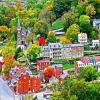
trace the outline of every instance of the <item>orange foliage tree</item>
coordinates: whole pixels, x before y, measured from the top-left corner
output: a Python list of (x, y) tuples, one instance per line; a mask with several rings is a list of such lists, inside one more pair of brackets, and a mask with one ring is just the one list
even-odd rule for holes
[(66, 39), (66, 44), (72, 44), (71, 40), (70, 39)]
[(50, 66), (48, 66), (44, 73), (44, 79), (47, 81), (49, 81), (49, 78), (52, 78), (50, 77), (55, 76), (56, 70)]
[(10, 53), (8, 56), (4, 58), (4, 67), (5, 65), (3, 72), (5, 77), (8, 78), (9, 78), (9, 72), (13, 66), (17, 65), (17, 63), (13, 57), (12, 53), (11, 55)]

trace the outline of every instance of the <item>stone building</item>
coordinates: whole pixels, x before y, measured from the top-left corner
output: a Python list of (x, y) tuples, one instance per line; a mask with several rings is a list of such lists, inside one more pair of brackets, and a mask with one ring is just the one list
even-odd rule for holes
[(48, 46), (43, 46), (42, 49), (41, 54), (40, 52), (39, 57), (47, 58), (58, 59), (72, 58), (81, 57), (84, 55), (84, 45), (82, 44), (66, 44), (64, 45), (60, 43), (49, 43)]

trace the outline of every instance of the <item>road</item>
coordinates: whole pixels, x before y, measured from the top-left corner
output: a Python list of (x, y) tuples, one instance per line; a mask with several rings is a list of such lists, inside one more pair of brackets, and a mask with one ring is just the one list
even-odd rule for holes
[(14, 98), (14, 96), (12, 92), (6, 84), (5, 81), (3, 81), (0, 77), (0, 96), (1, 100), (20, 100), (19, 99), (18, 97), (15, 97), (15, 99)]

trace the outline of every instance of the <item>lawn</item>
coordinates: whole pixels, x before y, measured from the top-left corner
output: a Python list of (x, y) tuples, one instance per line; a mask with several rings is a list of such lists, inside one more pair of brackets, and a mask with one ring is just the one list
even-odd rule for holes
[(100, 56), (100, 52), (95, 53), (97, 52), (84, 52), (84, 56)]
[(52, 29), (56, 29), (63, 28), (63, 26), (61, 18), (60, 18), (54, 22), (52, 26)]
[(33, 95), (29, 95), (31, 96), (27, 96), (26, 98), (23, 99), (26, 100), (33, 100)]
[(3, 43), (3, 45), (0, 45), (0, 50), (4, 48), (6, 45), (6, 43)]
[(74, 64), (63, 64), (63, 69), (65, 70), (69, 69), (74, 68)]

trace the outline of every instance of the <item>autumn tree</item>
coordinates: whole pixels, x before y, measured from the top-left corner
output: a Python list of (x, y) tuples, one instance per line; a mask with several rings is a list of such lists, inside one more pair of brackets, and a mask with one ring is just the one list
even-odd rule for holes
[(50, 66), (48, 66), (44, 73), (44, 78), (46, 81), (47, 83), (51, 77), (54, 76), (55, 76), (55, 74), (56, 70)]
[(50, 31), (47, 38), (47, 42), (50, 43), (55, 43), (56, 42), (56, 38), (55, 33), (56, 32)]
[(62, 44), (66, 44), (66, 37), (62, 37), (61, 36), (60, 41)]
[(9, 78), (9, 72), (13, 66), (17, 65), (17, 63), (14, 59), (12, 54), (9, 54), (8, 56), (4, 58), (4, 63), (5, 67), (3, 71), (5, 77), (8, 78)]
[(78, 22), (78, 18), (76, 14), (72, 12), (67, 12), (69, 13), (66, 13), (62, 16), (64, 28), (66, 30), (73, 24), (77, 23)]
[(15, 6), (16, 4), (16, 9), (18, 10), (22, 10), (22, 6), (23, 7), (20, 1), (16, 2)]
[(2, 52), (1, 52), (3, 57), (6, 57), (10, 54), (14, 55), (16, 50), (14, 47), (9, 46), (5, 46), (2, 50)]
[(48, 30), (49, 32), (48, 26), (46, 22), (42, 20), (41, 20), (37, 22), (36, 22), (34, 26), (34, 32), (37, 36), (39, 33), (42, 37), (46, 38), (47, 36)]
[(3, 40), (9, 37), (9, 33), (10, 31), (7, 26), (0, 26), (0, 38), (4, 39)]
[(37, 59), (38, 54), (41, 52), (41, 47), (35, 44), (32, 44), (27, 50), (27, 56), (29, 60), (35, 62)]
[(77, 36), (80, 32), (80, 29), (78, 25), (77, 24), (72, 24), (68, 29), (67, 28), (66, 37), (70, 39), (73, 43), (76, 42), (77, 42)]
[(40, 13), (39, 17), (40, 19), (45, 21), (51, 25), (52, 27), (52, 23), (56, 18), (56, 16), (54, 12), (52, 11), (44, 10)]
[(70, 39), (66, 39), (66, 44), (72, 44), (71, 40)]
[(96, 14), (96, 12), (94, 6), (91, 4), (89, 4), (86, 8), (86, 14), (91, 17)]
[(14, 6), (8, 6), (5, 12), (5, 16), (9, 19), (8, 20), (14, 19), (12, 18), (15, 18), (16, 14), (16, 11)]

